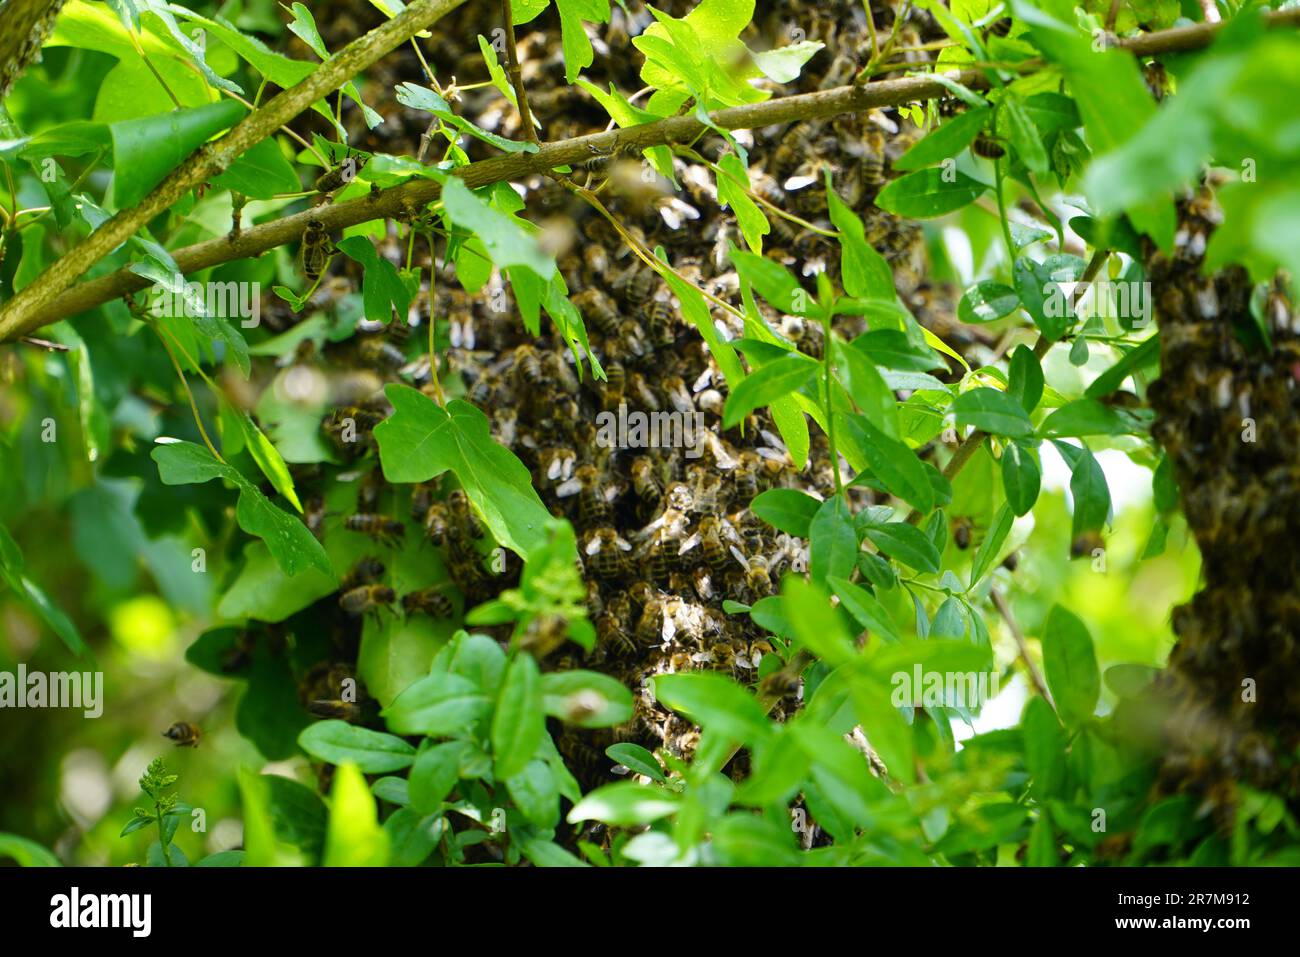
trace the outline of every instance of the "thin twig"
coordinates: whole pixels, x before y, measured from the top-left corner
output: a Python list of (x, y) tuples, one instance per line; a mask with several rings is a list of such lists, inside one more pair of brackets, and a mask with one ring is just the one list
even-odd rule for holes
[(1009, 604), (998, 588), (995, 586), (990, 588), (990, 597), (1017, 646), (1021, 658), (1036, 690), (1055, 710), (1055, 704), (1041, 672), (1031, 656), (1026, 640), (1017, 623)]
[(528, 101), (522, 75), (522, 69), (519, 59), (513, 21), (512, 0), (502, 0), (502, 4), (507, 51), (507, 71), (510, 77), (515, 94), (525, 140), (535, 143), (539, 142)]

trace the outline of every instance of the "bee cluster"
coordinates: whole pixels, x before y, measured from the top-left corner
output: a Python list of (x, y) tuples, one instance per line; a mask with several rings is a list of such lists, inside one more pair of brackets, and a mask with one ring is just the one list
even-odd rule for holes
[[(616, 676), (633, 690), (637, 708), (632, 721), (611, 731), (565, 731), (556, 744), (586, 786), (609, 778), (605, 746), (623, 740), (689, 757), (699, 736), (693, 725), (655, 703), (647, 685), (654, 675), (710, 668), (764, 688), (792, 707), (800, 688), (785, 675), (766, 634), (745, 615), (724, 612), (724, 601), (750, 605), (772, 594), (784, 571), (806, 571), (808, 544), (763, 524), (747, 506), (768, 488), (798, 488), (824, 498), (836, 485), (825, 438), (814, 434), (808, 465), (798, 471), (765, 410), (729, 430), (721, 427), (728, 382), (666, 283), (630, 249), (663, 247), (675, 270), (709, 294), (736, 302), (740, 283), (726, 252), (742, 242), (731, 213), (720, 209), (709, 161), (727, 148), (716, 136), (673, 158), (679, 193), (637, 157), (596, 154), (566, 182), (540, 175), (525, 183), (527, 216), (536, 222), (583, 314), (593, 352), (606, 373), (602, 381), (583, 373), (559, 336), (529, 337), (494, 278), (483, 294), (470, 296), (457, 284), (453, 267), (423, 260), (433, 276), (412, 307), (414, 325), (434, 320), (450, 333), (439, 383), (404, 342), (411, 325), (369, 331), (327, 350), (356, 367), (347, 397), (322, 423), (323, 432), (359, 471), (374, 466), (370, 431), (390, 411), (376, 385), (403, 378), (427, 391), (461, 392), (489, 416), (495, 438), (525, 462), (547, 507), (574, 524), (597, 643), (590, 653), (567, 641), (564, 619), (542, 615), (523, 639), (547, 671), (590, 667)], [(764, 252), (807, 278), (823, 270), (838, 279), (839, 250), (830, 232), (824, 171), (832, 171), (834, 187), (867, 224), (868, 237), (893, 265), (900, 293), (922, 323), (953, 333), (954, 294), (924, 278), (925, 242), (920, 226), (875, 208), (873, 198), (892, 176), (890, 165), (917, 134), (910, 122), (892, 110), (735, 134), (749, 151), (752, 190), (770, 204)], [(769, 5), (744, 41), (760, 49), (807, 37), (826, 44), (787, 93), (850, 83), (869, 55), (869, 31), (861, 4), (844, 0), (814, 6), (788, 1)], [(413, 489), (410, 515), (440, 551), (467, 608), (492, 597), (517, 580), (518, 562), (485, 572), (482, 530), (461, 491), (430, 485)], [(518, 46), (531, 107), (547, 140), (602, 130), (609, 118), (584, 91), (566, 84), (558, 30), (521, 28)], [(643, 4), (615, 5), (609, 25), (592, 28), (597, 60), (587, 76), (631, 91), (641, 86), (628, 40), (653, 21)], [(385, 583), (378, 560), (349, 574), (336, 601), (347, 617), (401, 605), (406, 612), (450, 616), (453, 607), (443, 591), (399, 595)], [(464, 7), (427, 43), (428, 60), (440, 76), (476, 77), (484, 71), (477, 46), (462, 39), (486, 30)], [(344, 523), (385, 549), (397, 546), (406, 526), (375, 468), (359, 484), (357, 510)], [(597, 416), (634, 413), (682, 423), (667, 447), (619, 447), (602, 436)], [(388, 122), (358, 139), (364, 149), (412, 153), (424, 130), (418, 116), (382, 100), (374, 105)], [(518, 136), (518, 113), (494, 94), (475, 89), (458, 97), (457, 110), (501, 136)], [(760, 306), (769, 325), (814, 358), (823, 355), (822, 328)], [(938, 35), (928, 15), (915, 13), (900, 33), (903, 46)], [(618, 226), (576, 196), (573, 185), (596, 189)], [(412, 78), (419, 63), (394, 56), (393, 84)], [(894, 12), (883, 4), (873, 11), (877, 30), (887, 36)], [(744, 335), (739, 321), (713, 311), (727, 338)], [(394, 238), (379, 250), (398, 263), (406, 250)], [(848, 337), (862, 331), (861, 320), (849, 317), (840, 331)], [(967, 331), (954, 340), (958, 348), (982, 344)], [(681, 16), (690, 5), (670, 2), (668, 12)], [(850, 495), (867, 502), (869, 491), (854, 488)]]
[[(1293, 589), (1300, 567), (1300, 548), (1294, 532), (1300, 522), (1300, 344), (1300, 322), (1279, 281), (1260, 288), (1237, 266), (1207, 276), (1202, 269), (1208, 239), (1222, 216), (1205, 185), (1179, 204), (1179, 226), (1172, 255), (1152, 251), (1147, 264), (1160, 323), (1161, 375), (1148, 392), (1157, 415), (1152, 432), (1168, 454), (1182, 497), (1182, 509), (1203, 556), (1203, 586), (1190, 602), (1173, 609), (1173, 627), (1178, 637), (1163, 679), (1171, 709), (1165, 725), (1169, 743), (1164, 757), (1167, 784), (1202, 790), (1215, 811), (1227, 813), (1237, 780), (1300, 794), (1300, 769), (1293, 758), (1300, 740), (1300, 692), (1292, 678), (1300, 667), (1300, 604)], [(1264, 329), (1269, 345), (1257, 340)]]

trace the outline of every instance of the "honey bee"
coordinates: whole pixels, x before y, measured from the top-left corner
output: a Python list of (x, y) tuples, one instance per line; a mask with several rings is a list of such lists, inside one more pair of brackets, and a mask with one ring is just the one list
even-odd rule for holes
[(746, 505), (760, 493), (760, 478), (762, 474), (762, 460), (753, 450), (746, 450), (738, 454), (736, 467), (732, 476), (736, 499)]
[(540, 467), (547, 480), (552, 481), (567, 481), (573, 478), (576, 454), (571, 447), (554, 447), (542, 450), (539, 457)]
[(331, 193), (351, 183), (367, 161), (367, 157), (349, 155), (340, 162), (338, 166), (324, 173), (315, 180), (314, 189), (319, 193), (326, 194)]
[(433, 586), (408, 593), (402, 597), (402, 606), (405, 613), (409, 615), (419, 612), (435, 618), (448, 618), (453, 617), (455, 613), (454, 606), (451, 600), (439, 586)]
[(1104, 548), (1104, 540), (1099, 530), (1090, 530), (1082, 533), (1074, 538), (1071, 543), (1071, 558), (1091, 557), (1095, 550)]
[(303, 522), (314, 537), (320, 539), (327, 513), (326, 502), (322, 496), (316, 495), (309, 498), (306, 503), (303, 514)]
[(951, 521), (951, 529), (952, 539), (957, 548), (964, 550), (970, 547), (973, 528), (973, 520), (966, 516), (956, 516)]
[(558, 497), (564, 498), (578, 494), (578, 515), (580, 524), (587, 528), (610, 525), (612, 520), (612, 509), (610, 503), (610, 494), (618, 492), (616, 487), (603, 488), (601, 471), (592, 465), (583, 465), (576, 469), (572, 479), (557, 488), (556, 493)]
[(396, 600), (396, 594), (390, 586), (373, 584), (358, 586), (342, 594), (339, 600), (340, 607), (348, 614), (355, 616), (367, 613), (378, 613), (382, 608), (391, 606)]
[(607, 526), (595, 529), (590, 535), (584, 548), (584, 554), (587, 558), (587, 568), (598, 578), (611, 579), (618, 578), (626, 571), (628, 563), (625, 553), (631, 550), (631, 544), (621, 537), (614, 528)]
[(999, 143), (997, 138), (987, 133), (981, 133), (974, 141), (971, 147), (972, 152), (976, 155), (988, 159), (997, 159), (1005, 156), (1005, 150)]
[(162, 733), (178, 747), (197, 747), (201, 736), (201, 729), (196, 725), (189, 722), (180, 721), (175, 723)]
[(653, 460), (647, 456), (639, 456), (631, 462), (630, 471), (632, 486), (635, 493), (642, 501), (657, 506), (663, 499), (663, 487)]
[(424, 526), (425, 534), (433, 544), (441, 546), (447, 543), (450, 534), (451, 522), (449, 511), (445, 503), (441, 502), (432, 502), (424, 514)]
[(344, 527), (348, 530), (363, 534), (393, 548), (397, 545), (404, 534), (405, 528), (402, 522), (377, 513), (356, 513), (345, 518)]
[(657, 597), (650, 597), (643, 606), (636, 627), (636, 639), (642, 645), (648, 647), (662, 642), (662, 635), (664, 611), (663, 602)]
[(356, 703), (337, 699), (314, 699), (308, 703), (307, 708), (310, 713), (316, 717), (354, 722), (361, 716), (361, 709)]
[(719, 473), (698, 464), (687, 468), (687, 477), (693, 501), (691, 511), (696, 514), (707, 515), (715, 514), (721, 510), (723, 495), (722, 477)]
[(656, 582), (663, 582), (677, 566), (682, 537), (688, 522), (687, 514), (670, 505), (661, 515), (640, 532), (638, 536), (648, 540), (643, 552), (644, 569), (647, 577)]
[[(723, 521), (712, 515), (707, 515), (700, 519), (695, 533), (681, 543), (678, 553), (680, 557), (698, 546), (705, 560), (714, 571), (723, 572), (727, 565), (728, 553), (727, 548), (723, 543)], [(725, 527), (730, 527), (730, 522)]]
[(375, 583), (385, 574), (385, 565), (377, 559), (372, 557), (365, 557), (358, 560), (340, 580), (340, 591), (346, 592), (362, 585)]
[(403, 368), (407, 362), (405, 354), (396, 345), (379, 336), (368, 336), (360, 340), (358, 347), (358, 355), (361, 362), (367, 366), (377, 370), (394, 372)]
[(615, 409), (623, 402), (626, 385), (626, 371), (622, 363), (615, 359), (608, 359), (604, 364), (604, 370), (606, 374), (606, 381), (599, 386), (600, 390), (602, 406), (606, 411)]
[(250, 664), (253, 651), (255, 647), (255, 639), (252, 633), (246, 631), (239, 634), (233, 646), (223, 655), (221, 669), (223, 673), (229, 674), (241, 671)]
[(763, 598), (772, 594), (773, 589), (768, 558), (761, 555), (746, 556), (738, 547), (731, 546), (730, 551), (745, 571), (745, 582), (748, 589), (755, 598)]
[(463, 489), (453, 489), (448, 495), (446, 500), (449, 511), (454, 523), (453, 528), (457, 533), (470, 539), (482, 539), (486, 533), (474, 510), (467, 494)]
[(566, 726), (556, 741), (557, 748), (566, 759), (572, 763), (579, 776), (593, 777), (604, 772), (609, 762), (601, 752), (586, 742), (576, 730)]
[(657, 273), (651, 268), (638, 261), (629, 266), (614, 279), (612, 289), (616, 296), (633, 308), (639, 307), (651, 298), (659, 281)]
[(543, 381), (540, 358), (535, 347), (529, 344), (522, 344), (515, 349), (513, 367), (520, 380), (521, 385), (534, 388), (539, 387)]
[(627, 657), (635, 655), (637, 648), (627, 631), (626, 623), (631, 618), (631, 604), (624, 595), (615, 595), (606, 605), (605, 611), (596, 622), (597, 633), (602, 646), (615, 651)]
[(622, 353), (638, 358), (643, 358), (651, 350), (641, 326), (635, 319), (629, 318), (623, 320), (618, 327), (618, 339)]
[(601, 333), (609, 338), (617, 335), (620, 319), (613, 300), (603, 291), (593, 287), (584, 290), (573, 297), (573, 302)]
[(650, 302), (643, 312), (645, 328), (649, 331), (650, 342), (656, 346), (664, 346), (669, 345), (676, 339), (674, 318), (672, 307), (667, 301), (656, 298)]
[(999, 18), (987, 26), (987, 34), (999, 37), (1005, 37), (1009, 35), (1013, 25), (1013, 19), (1009, 16), (1005, 16)]
[(865, 150), (858, 163), (858, 171), (864, 185), (869, 188), (877, 188), (882, 186), (888, 181), (884, 134), (876, 127), (870, 124), (864, 135)]
[(310, 219), (303, 233), (299, 256), (301, 272), (309, 282), (317, 282), (325, 272), (334, 253), (334, 248), (321, 220)]
[(658, 396), (642, 373), (633, 371), (627, 375), (626, 393), (630, 398), (632, 404), (641, 409), (648, 412), (656, 412), (661, 411), (661, 406)]
[(659, 384), (667, 402), (675, 411), (684, 415), (695, 411), (695, 404), (691, 394), (682, 378), (676, 375), (670, 375), (660, 379)]
[(787, 666), (779, 670), (771, 673), (760, 682), (760, 693), (765, 697), (771, 697), (782, 698), (798, 694), (802, 685), (802, 680), (799, 673)]
[(564, 643), (568, 638), (569, 629), (567, 620), (560, 614), (543, 614), (535, 617), (529, 622), (519, 640), (519, 646), (540, 661)]
[(422, 482), (413, 486), (411, 494), (411, 502), (410, 513), (413, 521), (422, 522), (426, 516), (433, 502), (436, 491), (436, 483)]

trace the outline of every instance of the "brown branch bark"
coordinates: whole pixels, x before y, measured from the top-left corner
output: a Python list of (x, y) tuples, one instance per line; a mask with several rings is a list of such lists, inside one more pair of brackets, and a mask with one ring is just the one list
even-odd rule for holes
[(52, 28), (65, 0), (7, 0), (0, 8), (0, 100), (7, 96), (13, 84), (38, 53), (45, 38)]
[(519, 58), (513, 20), (513, 5), (511, 0), (502, 0), (503, 14), (507, 48), (507, 69), (515, 94), (524, 136), (527, 141), (537, 143), (538, 139), (527, 97), (522, 75), (522, 68)]
[[(172, 253), (181, 271), (188, 273), (254, 255), (300, 239), (309, 219), (319, 219), (327, 230), (335, 231), (370, 220), (391, 217), (436, 199), (441, 189), (435, 181), (417, 180), (346, 202), (312, 209), (243, 231), (238, 237), (220, 237)], [(0, 315), (0, 342), (10, 341), (43, 326), (146, 287), (148, 282), (124, 269), (67, 290), (73, 279), (135, 232), (114, 231), (111, 244), (101, 239), (91, 254), (82, 250), (126, 215), (122, 212), (20, 293)], [(589, 160), (594, 155), (607, 155), (621, 147), (642, 148), (692, 140), (707, 128), (694, 116), (677, 116), (650, 123), (545, 144), (536, 152), (498, 156), (462, 167), (455, 172), (472, 188), (512, 180)], [(726, 129), (750, 129), (798, 120), (819, 118), (949, 96), (947, 87), (925, 76), (914, 76), (797, 95), (722, 110), (712, 115), (713, 124)], [(1141, 55), (1192, 50), (1208, 46), (1221, 25), (1199, 24), (1120, 41), (1119, 47)], [(153, 210), (144, 221), (166, 208), (186, 190), (172, 194), (177, 171), (146, 203)], [(1300, 25), (1300, 8), (1266, 14), (1265, 21), (1273, 27)], [(408, 7), (404, 16), (438, 7), (444, 14), (464, 0), (423, 0)], [(973, 89), (986, 89), (989, 82), (981, 70), (962, 71), (955, 79)], [(79, 252), (75, 268), (64, 266), (52, 278), (49, 274)], [(281, 125), (283, 121), (263, 122), (263, 136)], [(255, 119), (249, 116), (228, 138)], [(155, 198), (166, 189), (167, 202)], [(300, 111), (319, 97), (303, 102)], [(267, 104), (268, 109), (288, 93)]]
[(41, 273), (0, 311), (0, 341), (13, 339), (49, 321), (50, 304), (92, 266), (194, 188), (225, 170), (234, 160), (316, 102), (338, 88), (400, 44), (462, 4), (466, 0), (415, 0), (399, 15), (347, 45), (294, 87), (284, 91), (250, 114), (217, 141), (204, 145), (175, 170), (139, 205), (120, 212)]

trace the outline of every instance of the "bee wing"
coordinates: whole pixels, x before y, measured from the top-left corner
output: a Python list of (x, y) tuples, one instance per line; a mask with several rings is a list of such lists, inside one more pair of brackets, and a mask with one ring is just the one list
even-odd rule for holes
[(592, 536), (584, 550), (586, 555), (591, 556), (596, 554), (602, 548), (602, 539), (598, 536)]
[(730, 455), (723, 442), (713, 432), (706, 432), (706, 436), (711, 448), (718, 468), (725, 471), (734, 469), (738, 463), (736, 459)]
[(632, 547), (631, 543), (630, 543), (620, 536), (615, 539), (618, 548), (624, 551), (630, 551)]
[(575, 479), (571, 479), (562, 483), (556, 487), (555, 494), (560, 498), (565, 498), (570, 497), (578, 493), (581, 489), (581, 484)]
[(734, 545), (730, 547), (730, 552), (746, 571), (749, 571), (750, 565), (749, 560), (740, 549)]
[(677, 554), (682, 555), (688, 551), (698, 546), (701, 540), (700, 532), (696, 532), (684, 541), (683, 541)]
[(551, 458), (546, 473), (547, 479), (553, 481), (560, 478), (563, 471), (564, 461), (560, 456), (556, 455)]

